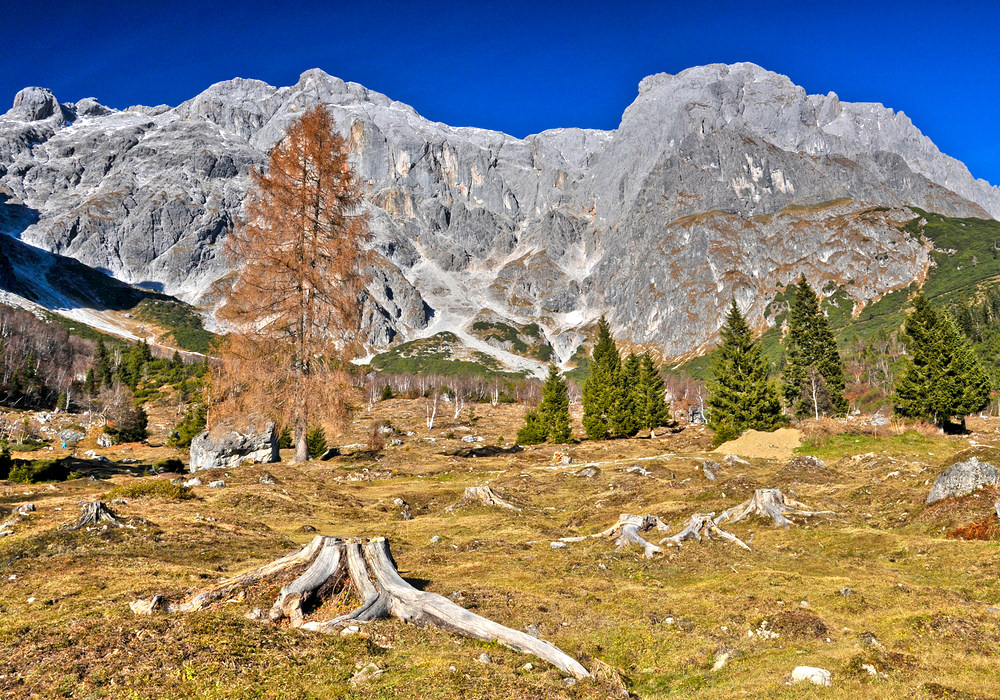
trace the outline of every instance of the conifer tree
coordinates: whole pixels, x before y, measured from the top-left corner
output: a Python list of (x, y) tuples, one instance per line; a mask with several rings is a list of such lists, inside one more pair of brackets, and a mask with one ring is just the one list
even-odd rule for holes
[(768, 379), (768, 363), (762, 355), (749, 327), (734, 300), (727, 315), (726, 323), (721, 330), (722, 340), (711, 367), (715, 380), (709, 384), (708, 409), (709, 426), (715, 430), (716, 444), (731, 439), (748, 429), (767, 431), (775, 429), (781, 422), (781, 407), (777, 392)]
[(784, 371), (784, 393), (787, 401), (797, 415), (807, 415), (811, 413), (817, 418), (821, 412), (844, 416), (849, 408), (844, 396), (845, 384), (843, 365), (827, 318), (820, 308), (819, 300), (803, 274), (795, 289), (795, 296), (788, 319), (788, 332), (784, 340), (786, 359)]
[(643, 388), (640, 383), (641, 375), (640, 360), (634, 353), (630, 353), (622, 364), (617, 383), (618, 387), (615, 393), (615, 403), (612, 405), (609, 420), (612, 436), (620, 438), (635, 436), (641, 426), (641, 419), (643, 396)]
[(894, 389), (894, 406), (897, 413), (903, 416), (930, 420), (945, 428), (953, 417), (959, 417), (963, 422), (966, 416), (985, 407), (989, 401), (992, 383), (974, 355), (969, 341), (961, 335), (955, 322), (947, 312), (935, 310), (921, 293), (914, 301), (914, 311), (908, 315), (904, 324), (903, 339), (908, 355)]
[(612, 434), (611, 416), (621, 391), (620, 379), (621, 359), (606, 319), (602, 316), (598, 322), (598, 338), (593, 348), (589, 375), (583, 386), (583, 424), (588, 439), (605, 439)]
[(113, 370), (112, 361), (109, 353), (102, 338), (99, 337), (95, 351), (95, 360), (98, 386), (102, 387), (106, 387), (111, 385), (113, 378)]
[(667, 425), (671, 418), (669, 408), (666, 402), (664, 381), (648, 353), (643, 353), (640, 357), (640, 379), (639, 383), (641, 388), (640, 415), (640, 429), (648, 429), (652, 438), (655, 428)]
[(224, 250), (235, 269), (233, 278), (221, 283), (225, 300), (216, 313), (235, 329), (221, 342), (211, 384), (210, 426), (222, 417), (260, 412), (292, 426), (296, 463), (309, 458), (308, 427), (316, 420), (332, 427), (343, 423), (350, 409), (346, 363), (358, 351), (366, 264), (372, 259), (366, 249), (370, 234), (366, 215), (361, 210), (364, 189), (350, 167), (348, 143), (335, 131), (332, 115), (325, 106), (310, 108), (291, 124), (284, 138), (271, 150), (267, 172), (250, 171), (251, 188), (244, 202), (244, 214), (225, 241)]
[(550, 364), (549, 374), (543, 387), (543, 396), (538, 408), (528, 413), (525, 418), (525, 425), (518, 431), (516, 439), (517, 444), (538, 444), (551, 438), (554, 443), (568, 443), (572, 436), (569, 417), (569, 407), (568, 388), (565, 381), (554, 364)]

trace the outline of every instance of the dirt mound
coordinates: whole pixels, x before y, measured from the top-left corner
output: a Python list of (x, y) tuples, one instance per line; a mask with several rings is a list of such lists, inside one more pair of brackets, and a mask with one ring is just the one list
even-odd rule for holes
[(783, 483), (821, 484), (836, 482), (843, 477), (837, 470), (826, 467), (822, 461), (810, 456), (800, 456), (792, 460), (775, 474), (776, 481)]
[(801, 445), (803, 434), (800, 430), (792, 428), (782, 428), (769, 433), (753, 430), (747, 430), (740, 438), (724, 443), (712, 452), (726, 455), (733, 454), (746, 458), (775, 459), (791, 459), (794, 455), (794, 450)]

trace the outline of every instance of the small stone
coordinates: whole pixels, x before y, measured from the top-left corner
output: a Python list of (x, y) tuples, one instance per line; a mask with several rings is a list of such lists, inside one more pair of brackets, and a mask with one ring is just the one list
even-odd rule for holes
[(182, 484), (186, 487), (191, 487), (200, 486), (204, 483), (202, 481), (199, 477), (195, 477), (186, 481)]
[(340, 636), (345, 637), (357, 634), (360, 632), (360, 627), (356, 625), (350, 625), (341, 630)]
[(353, 675), (349, 682), (352, 684), (360, 684), (377, 677), (385, 672), (373, 663), (369, 663)]
[(304, 525), (299, 529), (303, 532), (316, 532), (317, 530), (314, 526), (308, 525)]
[(256, 621), (260, 621), (265, 619), (265, 615), (263, 611), (259, 608), (254, 608), (254, 609), (246, 613), (244, 617), (249, 620)]
[(848, 587), (846, 587), (838, 591), (838, 595), (846, 597), (853, 595), (854, 591)]
[(493, 663), (492, 659), (487, 653), (483, 652), (477, 659), (480, 663), (489, 664)]
[(395, 498), (393, 501), (394, 505), (400, 506), (404, 506), (407, 505), (405, 501), (401, 498)]
[(269, 474), (265, 473), (259, 479), (259, 483), (265, 485), (272, 485), (276, 483), (274, 477)]
[(461, 591), (454, 591), (447, 596), (450, 600), (455, 601), (461, 600), (464, 597)]
[(33, 597), (29, 597), (26, 602), (30, 604), (35, 602), (37, 598)]
[(521, 670), (526, 671), (530, 671), (534, 668), (532, 664), (530, 663), (525, 663), (521, 668)]
[(430, 543), (435, 544), (441, 541), (441, 537), (436, 535), (431, 538), (430, 539)]
[(586, 467), (579, 470), (574, 473), (574, 476), (578, 477), (587, 478), (593, 478), (599, 473), (598, 469), (591, 467)]
[(605, 564), (601, 563), (599, 563), (598, 566), (601, 570), (607, 570), (607, 566)]
[(714, 663), (711, 671), (717, 671), (723, 668), (728, 661), (730, 660), (731, 656), (731, 652), (727, 651), (722, 651), (716, 654)]
[(222, 488), (226, 487), (226, 482), (223, 480), (217, 480), (209, 483), (208, 486), (210, 488)]
[(457, 670), (455, 666), (454, 665), (450, 665), (449, 667), (449, 671), (454, 672)]
[(525, 631), (530, 635), (539, 639), (541, 636), (540, 632), (536, 625), (530, 624), (525, 627)]
[(799, 605), (800, 607), (805, 608), (809, 608), (810, 606), (809, 602), (805, 600), (801, 600)]
[(1000, 614), (1000, 607), (986, 607), (986, 612), (994, 614)]
[(873, 665), (869, 664), (862, 664), (861, 668), (872, 676), (878, 676), (878, 671)]
[(34, 503), (26, 503), (16, 507), (13, 512), (14, 514), (18, 514), (22, 515), (37, 511)]
[(559, 549), (568, 548), (568, 545), (564, 542), (555, 541), (550, 543), (550, 548), (554, 550)]
[(575, 686), (577, 682), (575, 678), (564, 678), (562, 681), (562, 685), (567, 688)]
[(818, 686), (832, 686), (832, 674), (828, 670), (816, 667), (800, 666), (793, 669), (791, 677), (792, 682), (795, 683), (806, 681), (810, 682)]

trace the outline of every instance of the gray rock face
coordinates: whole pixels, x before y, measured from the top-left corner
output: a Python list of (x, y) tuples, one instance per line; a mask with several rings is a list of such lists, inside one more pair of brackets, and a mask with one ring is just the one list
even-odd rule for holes
[(973, 457), (968, 460), (957, 463), (950, 467), (937, 477), (926, 500), (927, 505), (949, 497), (960, 497), (968, 494), (983, 486), (990, 485), (996, 486), (1000, 477), (997, 468), (985, 462), (980, 462), (977, 457)]
[(325, 103), (351, 148), (353, 166), (368, 189), (367, 205), (377, 254), (362, 312), (367, 342), (374, 347), (448, 329), (475, 346), (467, 330), (484, 307), (517, 324), (536, 322), (562, 361), (574, 352), (584, 329), (605, 312), (619, 338), (658, 345), (667, 356), (697, 351), (712, 343), (730, 299), (735, 297), (753, 324), (764, 327), (775, 291), (804, 273), (816, 289), (843, 289), (857, 306), (925, 274), (929, 248), (900, 228), (914, 216), (907, 205), (962, 216), (1000, 216), (1000, 190), (973, 178), (962, 164), (942, 154), (904, 115), (875, 104), (848, 104), (833, 95), (809, 95), (789, 79), (751, 64), (707, 66), (645, 78), (616, 131), (557, 129), (519, 139), (498, 132), (431, 123), (405, 104), (313, 69), (292, 86), (277, 88), (252, 79), (221, 82), (179, 106), (111, 111), (89, 98), (74, 105), (75, 113), (39, 87), (22, 91), (0, 123), (0, 185), (37, 216), (14, 227), (24, 241), (108, 271), (119, 279), (174, 294), (189, 302), (204, 301), (209, 285), (229, 271), (218, 245), (240, 213), (250, 168), (267, 164), (267, 153), (303, 109)]
[(30, 87), (22, 90), (15, 96), (13, 107), (7, 115), (29, 121), (35, 121), (47, 119), (59, 112), (60, 107), (53, 93), (48, 89), (36, 87)]
[(259, 419), (253, 419), (238, 426), (233, 423), (223, 424), (194, 438), (191, 443), (189, 468), (191, 472), (207, 469), (235, 468), (246, 462), (261, 463), (270, 463), (279, 461), (278, 442), (274, 423), (270, 421), (265, 422)]
[(73, 429), (64, 429), (58, 433), (58, 437), (61, 442), (70, 443), (78, 442), (87, 436), (81, 431)]

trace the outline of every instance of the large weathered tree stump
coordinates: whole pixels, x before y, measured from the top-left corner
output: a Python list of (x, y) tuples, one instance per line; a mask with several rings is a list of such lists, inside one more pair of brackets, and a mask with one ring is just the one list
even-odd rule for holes
[(96, 526), (102, 523), (116, 527), (122, 527), (122, 523), (116, 514), (111, 511), (101, 500), (84, 503), (81, 509), (81, 515), (76, 524), (69, 528), (71, 530), (78, 530), (86, 526)]
[(783, 527), (788, 528), (793, 522), (786, 516), (795, 516), (806, 517), (822, 514), (833, 514), (833, 511), (814, 511), (804, 504), (787, 497), (779, 489), (757, 489), (751, 498), (738, 506), (728, 509), (715, 519), (715, 524), (719, 525), (725, 522), (737, 522), (753, 515), (772, 520), (775, 527)]
[(497, 507), (512, 510), (516, 512), (521, 512), (521, 509), (513, 505), (506, 501), (497, 494), (488, 486), (477, 486), (473, 487), (466, 487), (462, 499), (454, 506), (450, 509), (460, 508), (467, 505), (483, 505), (491, 507)]
[[(229, 596), (239, 589), (276, 577), (290, 570), (306, 567), (297, 578), (283, 586), (268, 615), (272, 622), (288, 621), (292, 626), (311, 631), (332, 632), (346, 625), (393, 617), (420, 626), (428, 626), (489, 642), (495, 640), (516, 650), (535, 655), (578, 679), (588, 677), (589, 673), (580, 663), (551, 644), (520, 631), (514, 630), (470, 612), (440, 595), (415, 589), (400, 576), (385, 538), (357, 539), (318, 536), (301, 549), (254, 570), (226, 580), (198, 593), (181, 603), (164, 603), (159, 596), (134, 602), (130, 605), (136, 613), (150, 613), (158, 607), (170, 612), (187, 612), (202, 609)], [(306, 620), (307, 610), (316, 609), (323, 599), (348, 593), (360, 602), (352, 611), (329, 620)]]
[(650, 515), (641, 515), (621, 514), (617, 523), (604, 531), (588, 536), (569, 537), (561, 538), (557, 541), (569, 543), (580, 542), (590, 538), (609, 538), (615, 541), (617, 549), (622, 549), (636, 543), (642, 547), (647, 558), (651, 558), (662, 551), (662, 548), (644, 539), (639, 533), (651, 530), (669, 531), (669, 526), (662, 522), (658, 517)]
[(714, 520), (715, 514), (698, 513), (691, 516), (683, 530), (675, 535), (663, 538), (659, 541), (659, 545), (668, 544), (680, 547), (682, 542), (693, 538), (700, 543), (704, 539), (711, 540), (713, 535), (725, 541), (731, 542), (749, 551), (750, 547), (737, 537), (719, 528)]

